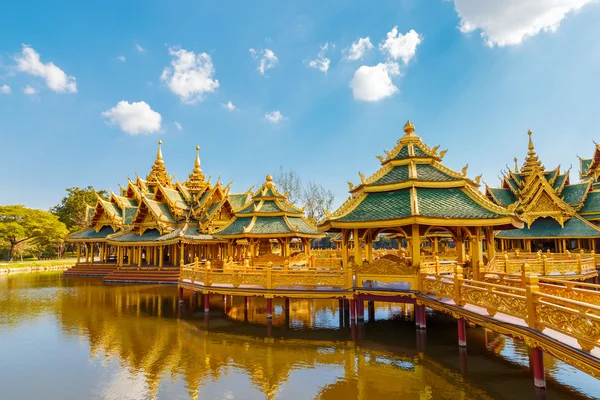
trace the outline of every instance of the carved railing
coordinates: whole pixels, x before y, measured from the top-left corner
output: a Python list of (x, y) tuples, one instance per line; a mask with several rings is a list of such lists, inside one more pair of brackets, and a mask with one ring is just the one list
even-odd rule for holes
[(524, 253), (516, 252), (512, 254), (505, 253), (494, 258), (486, 267), (486, 272), (496, 272), (516, 275), (520, 273), (522, 264), (527, 262), (535, 274), (546, 276), (554, 276), (566, 278), (570, 275), (587, 276), (592, 276), (597, 274), (596, 265), (596, 258), (594, 253), (585, 253), (581, 252), (576, 254), (567, 253), (563, 254), (551, 253)]
[(356, 287), (366, 287), (370, 288), (375, 287), (375, 282), (380, 283), (383, 288), (388, 287), (392, 287), (396, 290), (416, 290), (418, 287), (418, 271), (416, 267), (412, 266), (412, 262), (410, 258), (389, 254), (370, 262), (364, 261), (361, 265), (351, 264), (356, 272)]
[(209, 261), (204, 264), (196, 263), (181, 266), (180, 280), (199, 284), (210, 287), (219, 286), (229, 286), (236, 288), (245, 286), (266, 289), (275, 289), (285, 287), (303, 288), (308, 290), (318, 287), (325, 287), (337, 289), (351, 289), (354, 285), (352, 267), (345, 270), (341, 268), (328, 269), (308, 267), (299, 269), (290, 268), (286, 266), (277, 268), (270, 264), (261, 269), (251, 267), (247, 262), (243, 265), (234, 265), (228, 264), (221, 270), (213, 270)]
[(420, 263), (420, 272), (423, 273), (448, 274), (454, 274), (455, 268), (458, 264), (456, 260), (443, 260), (438, 256), (434, 256), (432, 260), (428, 259)]
[(504, 275), (485, 274), (483, 282), (463, 278), (462, 269), (459, 265), (452, 276), (433, 273), (420, 274), (420, 289), (422, 293), (435, 295), (438, 299), (449, 298), (458, 306), (472, 305), (484, 308), (491, 317), (498, 313), (509, 315), (523, 320), (527, 326), (541, 332), (547, 328), (564, 334), (575, 339), (584, 351), (589, 351), (600, 345), (600, 285), (566, 282), (561, 280), (540, 278), (534, 274), (526, 263), (521, 270), (522, 280)]

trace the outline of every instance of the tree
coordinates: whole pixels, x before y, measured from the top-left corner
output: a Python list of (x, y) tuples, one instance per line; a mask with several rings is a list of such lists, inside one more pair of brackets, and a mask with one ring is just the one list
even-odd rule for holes
[(60, 204), (51, 208), (51, 212), (59, 218), (59, 220), (65, 224), (70, 232), (78, 230), (86, 226), (86, 204), (95, 205), (97, 201), (97, 195), (106, 200), (108, 199), (108, 194), (106, 190), (96, 191), (91, 185), (82, 189), (77, 187), (67, 188), (67, 196), (63, 198)]
[(301, 201), (304, 205), (307, 218), (317, 221), (324, 219), (326, 211), (330, 210), (331, 207), (335, 198), (333, 192), (329, 189), (325, 189), (322, 185), (312, 181), (308, 181), (302, 186)]
[(57, 216), (45, 211), (34, 209), (30, 209), (20, 205), (11, 205), (7, 206), (0, 206), (0, 240), (7, 242), (10, 246), (9, 255), (9, 260), (13, 262), (16, 245), (27, 242), (38, 243), (45, 243), (60, 242), (68, 233), (66, 226), (59, 220)]
[(300, 179), (294, 171), (285, 171), (281, 165), (280, 170), (278, 175), (276, 176), (274, 180), (277, 185), (279, 190), (287, 194), (287, 200), (294, 204), (298, 204), (301, 199), (302, 193), (302, 183)]
[(280, 171), (274, 180), (280, 190), (288, 193), (287, 199), (292, 203), (304, 205), (307, 218), (315, 220), (322, 220), (325, 216), (325, 211), (330, 209), (334, 201), (335, 197), (332, 191), (323, 187), (322, 185), (313, 181), (302, 182), (295, 171), (286, 171), (280, 166)]

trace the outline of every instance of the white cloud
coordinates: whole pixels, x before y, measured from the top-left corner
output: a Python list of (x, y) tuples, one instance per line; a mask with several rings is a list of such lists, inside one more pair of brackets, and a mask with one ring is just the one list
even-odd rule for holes
[(399, 91), (392, 81), (391, 76), (399, 75), (400, 71), (397, 63), (380, 63), (375, 66), (361, 66), (355, 72), (350, 84), (355, 99), (365, 101), (378, 101), (391, 96)]
[(24, 93), (29, 96), (32, 96), (38, 93), (38, 91), (34, 88), (29, 85), (26, 85), (26, 86), (23, 90)]
[(166, 67), (161, 75), (161, 79), (171, 91), (180, 97), (181, 101), (188, 103), (193, 103), (203, 100), (204, 93), (213, 93), (219, 86), (219, 81), (213, 78), (215, 71), (211, 58), (208, 54), (204, 53), (196, 54), (193, 52), (182, 49), (170, 48), (169, 52), (173, 57), (171, 63), (171, 67)]
[(283, 120), (284, 117), (280, 111), (273, 111), (265, 114), (265, 119), (273, 123), (278, 123)]
[(250, 48), (249, 51), (252, 57), (252, 58), (256, 59), (260, 58), (259, 63), (257, 70), (264, 76), (266, 71), (273, 68), (277, 66), (278, 62), (278, 58), (271, 49), (266, 49), (259, 51), (254, 50), (256, 49)]
[(406, 65), (415, 55), (417, 46), (421, 43), (422, 39), (420, 35), (415, 30), (411, 30), (404, 35), (400, 34), (397, 27), (394, 27), (389, 33), (388, 31), (386, 40), (379, 44), (379, 48), (382, 53), (387, 53), (392, 59), (397, 60), (401, 58)]
[(312, 68), (318, 69), (322, 72), (327, 72), (329, 68), (330, 64), (330, 60), (324, 56), (328, 49), (329, 43), (326, 42), (324, 46), (320, 46), (320, 50), (315, 60), (311, 60), (308, 65)]
[(22, 53), (16, 57), (17, 65), (18, 70), (32, 75), (44, 78), (48, 87), (55, 92), (77, 93), (76, 78), (68, 75), (63, 71), (51, 62), (43, 64), (40, 59), (40, 55), (31, 47), (27, 45), (23, 45)]
[(181, 124), (178, 122), (174, 122), (174, 124), (179, 131), (181, 131), (183, 129)]
[(345, 57), (349, 60), (358, 60), (362, 59), (365, 54), (370, 50), (374, 48), (374, 47), (370, 40), (370, 36), (365, 38), (360, 38), (349, 47), (349, 48), (344, 51), (348, 55)]
[(12, 90), (8, 85), (4, 84), (5, 85), (0, 86), (0, 94), (11, 94)]
[(136, 49), (138, 53), (142, 53), (146, 51), (141, 45), (137, 44), (136, 45)]
[(518, 44), (528, 37), (534, 36), (543, 31), (555, 32), (568, 13), (578, 10), (594, 0), (490, 0), (486, 1), (476, 0), (454, 0), (455, 8), (460, 20), (459, 28), (461, 32), (468, 33), (479, 29), (487, 45), (491, 47), (495, 45), (501, 46), (514, 45)]
[(238, 109), (237, 108), (231, 101), (229, 101), (225, 104), (221, 104), (222, 107), (230, 111), (234, 111)]
[(139, 134), (147, 134), (159, 132), (161, 128), (161, 115), (157, 112), (152, 110), (148, 104), (143, 101), (130, 103), (126, 101), (121, 101), (116, 104), (118, 105), (100, 114), (108, 119), (107, 124), (112, 125), (118, 125), (123, 132), (134, 135)]
[(118, 56), (117, 59), (120, 61), (124, 62), (126, 61), (126, 57), (121, 55), (122, 56)]

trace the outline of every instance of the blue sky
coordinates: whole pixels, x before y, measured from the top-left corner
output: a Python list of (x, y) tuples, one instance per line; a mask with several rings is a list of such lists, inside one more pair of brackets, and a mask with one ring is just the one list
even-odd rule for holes
[[(389, 1), (217, 2), (196, 1), (64, 2), (19, 1), (2, 5), (3, 22), (0, 26), (0, 177), (0, 205), (17, 203), (45, 209), (59, 202), (66, 187), (91, 185), (116, 190), (128, 177), (145, 176), (153, 163), (159, 138), (168, 170), (182, 181), (192, 170), (196, 144), (201, 146), (202, 169), (215, 180), (219, 173), (226, 184), (233, 179), (233, 191), (243, 191), (278, 171), (280, 165), (334, 190), (337, 206), (347, 197), (347, 181), (359, 182), (358, 170), (369, 176), (380, 167), (375, 156), (394, 146), (408, 118), (427, 144), (449, 150), (444, 160), (447, 166), (459, 170), (468, 162), (470, 178), (483, 173), (483, 181), (496, 186), (500, 170), (516, 156), (521, 162), (527, 151), (527, 130), (532, 128), (537, 151), (547, 168), (572, 166), (572, 181), (578, 177), (578, 156), (590, 157), (599, 134), (600, 52), (600, 3), (589, 0), (497, 0), (482, 2), (474, 0)], [(371, 45), (353, 53), (349, 48), (368, 36)]]

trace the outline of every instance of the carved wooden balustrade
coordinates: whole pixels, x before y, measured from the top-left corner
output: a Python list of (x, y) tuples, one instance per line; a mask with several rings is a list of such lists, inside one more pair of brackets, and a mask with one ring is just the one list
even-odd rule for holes
[(569, 278), (569, 275), (575, 275), (588, 277), (597, 276), (596, 263), (596, 256), (594, 252), (588, 253), (581, 252), (576, 254), (568, 253), (542, 253), (541, 251), (536, 253), (524, 253), (517, 251), (509, 254), (505, 252), (503, 255), (499, 255), (489, 262), (485, 269), (489, 272), (495, 272), (518, 275), (524, 262), (528, 263), (535, 274), (547, 276), (555, 276), (558, 278)]
[(458, 264), (456, 260), (445, 260), (435, 255), (432, 259), (426, 259), (420, 263), (420, 272), (423, 273), (449, 274), (454, 274), (455, 268)]
[(461, 266), (456, 267), (454, 275), (427, 273), (420, 274), (420, 291), (424, 294), (434, 294), (438, 299), (447, 298), (452, 299), (457, 306), (473, 305), (484, 308), (490, 316), (500, 313), (521, 319), (531, 328), (542, 332), (547, 328), (564, 334), (575, 339), (584, 351), (589, 351), (600, 345), (600, 285), (574, 283), (553, 279), (541, 279), (532, 272), (526, 263), (522, 268), (521, 274), (523, 281), (505, 276), (498, 276), (495, 282), (491, 282), (490, 274), (486, 274), (486, 281), (476, 281), (464, 278)]
[(411, 258), (405, 257), (399, 257), (395, 255), (389, 254), (370, 262), (366, 261), (359, 265), (353, 263), (351, 264), (356, 272), (356, 286), (360, 288), (365, 287), (374, 287), (374, 281), (384, 285), (396, 285), (396, 289), (401, 288), (405, 290), (416, 290), (418, 287), (418, 273), (417, 268), (413, 267)]
[(210, 261), (202, 264), (197, 261), (181, 267), (180, 280), (198, 284), (204, 286), (213, 287), (217, 286), (237, 288), (241, 287), (262, 289), (295, 288), (302, 288), (310, 291), (316, 287), (324, 287), (343, 290), (352, 289), (354, 285), (352, 268), (345, 269), (337, 268), (332, 269), (309, 267), (294, 267), (286, 263), (282, 266), (275, 266), (271, 263), (263, 267), (251, 266), (247, 260), (244, 264), (229, 263), (219, 270), (212, 268)]

